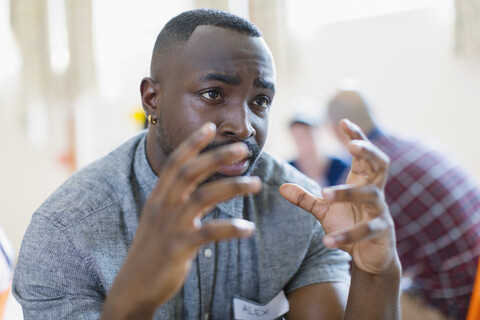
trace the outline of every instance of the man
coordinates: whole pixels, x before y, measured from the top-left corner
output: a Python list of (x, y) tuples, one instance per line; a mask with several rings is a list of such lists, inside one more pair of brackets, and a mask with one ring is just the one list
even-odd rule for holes
[[(465, 319), (470, 296), (475, 278), (475, 272), (480, 250), (480, 193), (470, 174), (466, 173), (450, 156), (430, 146), (414, 140), (409, 140), (387, 132), (379, 126), (372, 115), (370, 105), (361, 91), (354, 87), (347, 87), (338, 91), (328, 104), (328, 114), (333, 124), (344, 116), (356, 122), (374, 144), (388, 155), (391, 160), (390, 172), (385, 189), (386, 199), (394, 219), (397, 238), (397, 248), (405, 275), (413, 280), (413, 285), (402, 300), (403, 315), (405, 319), (426, 319), (426, 314), (433, 312), (427, 305), (441, 311), (443, 316), (452, 319)], [(337, 135), (346, 142), (345, 136), (337, 131)]]
[[(400, 267), (396, 253), (392, 221), (383, 199), (383, 187), (388, 167), (388, 158), (365, 139), (358, 127), (347, 121), (342, 122), (343, 131), (352, 138), (350, 149), (356, 160), (348, 181), (354, 185), (323, 191), (324, 200), (305, 190), (320, 193), (315, 185), (290, 167), (261, 152), (266, 140), (270, 110), (275, 91), (275, 74), (272, 57), (258, 30), (245, 20), (218, 10), (193, 10), (174, 17), (162, 30), (155, 45), (151, 67), (151, 77), (143, 79), (140, 87), (144, 109), (150, 122), (148, 132), (134, 138), (106, 157), (75, 174), (36, 212), (25, 236), (12, 289), (23, 307), (26, 318), (69, 319), (73, 318), (136, 319), (272, 319), (286, 314), (291, 319), (357, 319), (398, 319), (398, 303)], [(328, 250), (335, 247), (341, 248), (353, 255), (354, 267), (348, 300), (348, 262), (341, 250)], [(279, 192), (291, 202), (311, 212), (323, 225), (279, 196)]]
[(318, 142), (318, 122), (314, 118), (303, 115), (298, 115), (291, 119), (289, 127), (290, 131), (298, 150), (298, 155), (296, 159), (288, 162), (293, 166), (303, 173), (314, 180), (322, 186), (331, 186), (345, 182), (341, 180), (347, 172), (349, 165), (339, 158), (327, 155), (323, 151), (319, 149)]

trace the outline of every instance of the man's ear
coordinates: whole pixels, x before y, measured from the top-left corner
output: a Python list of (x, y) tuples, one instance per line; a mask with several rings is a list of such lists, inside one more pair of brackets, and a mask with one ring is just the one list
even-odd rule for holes
[(158, 83), (154, 80), (148, 77), (142, 79), (140, 87), (143, 108), (146, 115), (157, 115), (157, 97), (160, 93), (160, 87)]

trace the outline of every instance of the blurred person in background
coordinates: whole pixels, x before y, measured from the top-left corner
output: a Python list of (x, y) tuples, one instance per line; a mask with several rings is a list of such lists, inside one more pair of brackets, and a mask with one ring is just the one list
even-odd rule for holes
[[(451, 319), (465, 319), (472, 290), (480, 249), (480, 191), (471, 174), (467, 171), (446, 153), (430, 145), (389, 132), (375, 120), (370, 103), (357, 85), (350, 83), (335, 94), (328, 104), (328, 116), (333, 124), (345, 117), (358, 124), (371, 141), (391, 158), (390, 171), (385, 190), (385, 196), (395, 223), (397, 247), (406, 279), (411, 279), (411, 285), (402, 296), (402, 314), (404, 319), (430, 319), (438, 319), (428, 306), (440, 311), (444, 317)], [(335, 133), (340, 140), (347, 143), (345, 135), (335, 129)]]
[(4, 314), (7, 301), (10, 291), (13, 272), (13, 249), (4, 232), (0, 226), (0, 319), (3, 319)]
[(341, 180), (350, 166), (346, 162), (339, 158), (328, 155), (322, 150), (319, 144), (319, 122), (318, 118), (312, 115), (302, 114), (298, 114), (290, 120), (289, 128), (297, 149), (297, 159), (288, 162), (293, 166), (314, 180), (322, 186), (331, 186), (345, 183)]
[[(275, 93), (275, 68), (270, 51), (257, 28), (243, 18), (218, 10), (199, 9), (182, 13), (169, 21), (159, 34), (153, 51), (150, 76), (143, 79), (140, 86), (142, 103), (149, 122), (148, 129), (97, 161), (77, 172), (46, 200), (34, 214), (23, 240), (13, 282), (13, 293), (22, 306), (26, 319), (234, 319), (274, 319), (286, 314), (289, 319), (399, 319), (399, 286), (401, 270), (396, 250), (393, 223), (383, 196), (389, 161), (385, 154), (371, 144), (357, 126), (348, 121), (341, 121), (342, 131), (350, 137), (349, 150), (355, 157), (347, 185), (323, 190), (294, 168), (262, 151), (268, 134), (271, 108)], [(350, 255), (353, 260), (352, 276), (348, 272)]]

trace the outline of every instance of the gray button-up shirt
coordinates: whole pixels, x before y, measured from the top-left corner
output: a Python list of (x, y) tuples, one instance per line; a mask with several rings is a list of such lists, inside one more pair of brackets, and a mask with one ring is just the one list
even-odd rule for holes
[[(23, 241), (13, 283), (13, 293), (22, 306), (25, 319), (98, 319), (101, 312), (104, 299), (125, 259), (133, 239), (144, 203), (158, 181), (146, 158), (145, 132), (120, 146), (108, 155), (79, 171), (66, 181), (34, 214)], [(329, 281), (349, 281), (348, 256), (339, 250), (328, 250), (321, 242), (324, 233), (319, 223), (308, 213), (290, 204), (279, 195), (278, 188), (284, 182), (294, 182), (315, 193), (320, 193), (319, 187), (294, 169), (264, 152), (255, 174), (263, 180), (263, 189), (259, 194), (245, 197), (238, 197), (219, 205), (203, 218), (204, 221), (235, 217), (249, 220), (257, 224), (254, 237), (208, 244), (200, 249), (182, 289), (174, 298), (158, 308), (154, 319), (203, 319), (207, 313), (210, 319), (233, 319), (233, 298), (238, 297), (261, 304), (267, 303), (281, 291), (288, 292), (310, 284)]]

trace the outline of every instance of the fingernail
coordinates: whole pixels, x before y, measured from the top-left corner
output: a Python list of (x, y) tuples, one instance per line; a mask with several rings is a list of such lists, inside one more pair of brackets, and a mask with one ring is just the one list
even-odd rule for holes
[(254, 176), (250, 178), (252, 178), (252, 179), (251, 183), (260, 190), (262, 186), (262, 182), (260, 178), (256, 176)]
[(231, 220), (232, 224), (243, 231), (251, 232), (255, 230), (255, 224), (252, 222), (244, 219), (240, 219), (236, 218)]
[(339, 234), (341, 235), (334, 236), (334, 242), (337, 244), (345, 241), (345, 236), (343, 234)]
[(216, 129), (215, 125), (211, 122), (209, 122), (205, 124), (201, 127), (199, 134), (202, 136), (203, 136), (207, 135), (210, 132)]
[(251, 191), (254, 192), (256, 192), (262, 189), (262, 182), (260, 178), (256, 176), (246, 176), (242, 177), (238, 177), (241, 179), (244, 178), (243, 182), (249, 184), (249, 186), (253, 187), (255, 189)]
[(325, 187), (322, 191), (323, 196), (325, 200), (329, 201), (334, 199), (335, 198), (335, 194), (334, 194), (333, 190), (326, 188)]
[(329, 236), (325, 236), (323, 239), (323, 242), (325, 246), (331, 248), (335, 247), (335, 242), (333, 238), (334, 237)]
[(240, 142), (235, 144), (234, 153), (240, 155), (248, 154), (249, 151), (248, 146), (244, 143), (243, 143)]

